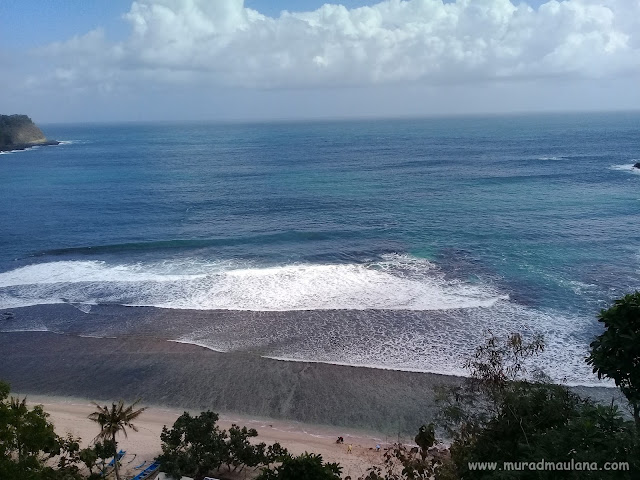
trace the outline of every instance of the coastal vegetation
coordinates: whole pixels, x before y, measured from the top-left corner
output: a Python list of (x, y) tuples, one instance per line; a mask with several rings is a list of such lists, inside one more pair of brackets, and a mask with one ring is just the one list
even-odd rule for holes
[(28, 407), (26, 400), (9, 396), (9, 385), (0, 381), (0, 480), (77, 480), (85, 478), (80, 472), (80, 457), (85, 455), (80, 448), (79, 439), (70, 436), (61, 437), (56, 434), (54, 428), (42, 406)]
[(262, 473), (257, 478), (257, 480), (295, 480), (299, 479), (316, 480), (333, 480), (340, 479), (341, 468), (339, 464), (335, 463), (324, 463), (321, 455), (311, 454), (306, 452), (296, 457), (286, 454), (282, 460), (281, 464), (272, 469), (268, 468), (263, 469)]
[(632, 408), (634, 420), (640, 432), (640, 292), (635, 292), (615, 301), (613, 306), (601, 312), (598, 318), (605, 328), (604, 332), (591, 343), (591, 352), (586, 362), (593, 367), (593, 372), (597, 374), (599, 378), (608, 378), (613, 380), (627, 399)]
[(206, 411), (195, 417), (186, 412), (177, 419), (172, 428), (164, 427), (161, 434), (162, 446), (162, 453), (158, 459), (164, 471), (176, 478), (187, 476), (200, 480), (210, 473), (219, 471), (223, 467), (229, 472), (242, 471), (246, 468), (253, 469), (279, 462), (288, 457), (288, 452), (277, 443), (268, 446), (264, 443), (251, 443), (250, 439), (258, 436), (257, 430), (233, 425), (228, 432), (219, 428), (217, 424), (219, 417), (215, 412)]
[[(598, 479), (605, 478), (636, 478), (640, 469), (640, 447), (633, 423), (626, 420), (616, 404), (599, 405), (572, 392), (568, 387), (551, 383), (541, 373), (527, 372), (527, 361), (545, 348), (542, 339), (534, 338), (528, 341), (516, 334), (504, 339), (491, 337), (467, 364), (471, 375), (463, 387), (453, 389), (446, 395), (442, 415), (442, 423), (451, 437), (450, 462), (446, 463), (436, 477), (443, 479), (468, 479), (495, 478), (515, 479), (538, 478)], [(543, 460), (563, 467), (550, 472), (530, 471), (528, 466), (522, 471), (502, 472), (471, 469), (470, 465), (495, 462), (502, 467), (504, 462), (517, 465), (536, 465)], [(627, 462), (630, 470), (612, 472), (563, 470), (570, 462), (603, 465), (608, 462)]]
[[(97, 436), (95, 440), (111, 441), (112, 455), (116, 459), (118, 450), (117, 449), (116, 435), (121, 433), (127, 436), (127, 429), (138, 431), (132, 421), (139, 417), (145, 409), (144, 407), (136, 409), (139, 400), (126, 407), (121, 399), (118, 403), (114, 403), (110, 406), (102, 406), (94, 402), (96, 411), (89, 415), (89, 419), (97, 423), (100, 427), (100, 432)], [(117, 461), (114, 461), (114, 470), (116, 479), (120, 480), (119, 466)]]
[[(414, 445), (393, 444), (384, 451), (382, 462), (371, 467), (361, 480), (558, 479), (640, 479), (640, 291), (615, 301), (611, 308), (601, 311), (598, 318), (605, 329), (592, 343), (586, 361), (599, 377), (613, 380), (628, 401), (629, 413), (614, 402), (601, 404), (577, 394), (566, 386), (555, 384), (535, 367), (535, 357), (546, 349), (542, 336), (514, 334), (505, 337), (490, 335), (465, 363), (469, 376), (462, 385), (443, 388), (440, 393), (440, 414), (436, 424), (424, 425), (418, 429)], [(110, 469), (107, 460), (117, 457), (116, 435), (137, 428), (131, 423), (143, 413), (137, 402), (127, 406), (121, 401), (110, 406), (98, 406), (89, 418), (99, 424), (100, 430), (92, 446), (81, 450), (79, 438), (58, 436), (42, 406), (29, 407), (25, 401), (9, 396), (9, 385), (0, 382), (0, 479), (73, 480), (121, 477), (117, 460)], [(199, 480), (211, 475), (223, 478), (244, 473), (246, 477), (262, 480), (291, 479), (328, 480), (341, 478), (342, 469), (338, 463), (324, 462), (322, 456), (309, 452), (295, 457), (279, 444), (256, 443), (257, 430), (233, 424), (227, 432), (218, 426), (219, 414), (207, 410), (194, 416), (185, 411), (171, 427), (165, 426), (161, 432), (162, 453), (157, 459), (163, 471), (177, 479), (184, 475)], [(538, 470), (530, 467), (541, 463), (553, 464), (553, 468)], [(617, 465), (612, 470), (602, 470), (604, 465)], [(501, 468), (506, 464), (516, 466), (510, 470)]]

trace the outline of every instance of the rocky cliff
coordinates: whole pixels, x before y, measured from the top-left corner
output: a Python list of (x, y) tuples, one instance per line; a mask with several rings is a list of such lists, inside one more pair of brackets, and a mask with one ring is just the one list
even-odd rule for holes
[(19, 150), (38, 145), (56, 145), (60, 142), (53, 140), (48, 140), (43, 133), (33, 122), (27, 115), (0, 115), (0, 151)]

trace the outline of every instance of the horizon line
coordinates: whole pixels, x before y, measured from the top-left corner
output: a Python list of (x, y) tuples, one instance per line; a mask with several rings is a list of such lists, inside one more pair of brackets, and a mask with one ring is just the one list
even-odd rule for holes
[(420, 120), (458, 118), (482, 118), (536, 116), (545, 116), (609, 114), (640, 114), (640, 108), (621, 109), (547, 110), (538, 110), (503, 112), (464, 112), (394, 115), (348, 116), (331, 116), (299, 117), (249, 118), (212, 118), (171, 120), (167, 119), (124, 119), (102, 120), (37, 121), (38, 125), (69, 125), (86, 124), (97, 125), (120, 124), (275, 124), (345, 122), (373, 121)]

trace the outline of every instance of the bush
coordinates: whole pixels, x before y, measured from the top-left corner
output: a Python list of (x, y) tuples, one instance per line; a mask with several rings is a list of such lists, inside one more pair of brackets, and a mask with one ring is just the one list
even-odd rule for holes
[[(617, 407), (597, 405), (573, 393), (566, 387), (549, 383), (545, 379), (531, 380), (523, 377), (525, 360), (545, 348), (540, 338), (528, 343), (519, 336), (512, 336), (503, 340), (493, 337), (478, 349), (473, 360), (466, 364), (471, 367), (472, 376), (464, 387), (450, 392), (443, 412), (445, 424), (454, 439), (450, 449), (452, 464), (450, 469), (443, 469), (441, 478), (562, 479), (614, 479), (636, 478), (640, 469), (640, 453), (633, 423), (624, 420)], [(548, 462), (599, 462), (601, 467), (605, 462), (630, 462), (630, 472), (581, 471), (492, 471), (470, 470), (469, 462), (496, 462), (501, 467), (503, 462), (539, 463), (542, 459)]]
[(258, 436), (257, 430), (232, 425), (228, 433), (217, 426), (218, 414), (206, 411), (195, 417), (186, 412), (178, 418), (171, 429), (164, 427), (161, 436), (163, 453), (158, 458), (161, 464), (161, 469), (172, 477), (190, 476), (197, 480), (220, 470), (224, 464), (228, 471), (242, 471), (245, 467), (256, 468), (280, 461), (288, 452), (277, 443), (267, 447), (265, 443), (251, 444), (250, 439)]
[(264, 469), (262, 473), (257, 477), (257, 480), (331, 480), (340, 479), (341, 467), (336, 463), (323, 463), (321, 455), (310, 454), (305, 452), (305, 453), (297, 457), (286, 456), (283, 460), (282, 464), (272, 469)]

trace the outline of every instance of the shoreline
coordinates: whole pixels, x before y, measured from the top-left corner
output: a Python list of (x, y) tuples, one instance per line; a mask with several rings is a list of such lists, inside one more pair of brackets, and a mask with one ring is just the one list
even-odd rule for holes
[[(341, 365), (319, 362), (289, 361), (266, 358), (255, 352), (217, 352), (205, 347), (171, 341), (139, 333), (113, 338), (98, 338), (77, 333), (33, 332), (1, 332), (0, 349), (4, 354), (0, 366), (0, 379), (10, 383), (13, 391), (21, 394), (111, 400), (123, 399), (131, 401), (141, 397), (146, 405), (201, 411), (208, 408), (221, 414), (238, 415), (355, 429), (389, 435), (413, 437), (419, 426), (434, 420), (439, 408), (436, 399), (438, 388), (460, 385), (464, 378), (437, 374)], [(606, 387), (571, 387), (573, 391), (606, 404), (618, 395), (618, 390)]]
[[(373, 309), (361, 310), (311, 310), (277, 311), (180, 309), (112, 304), (83, 304), (61, 301), (60, 303), (9, 307), (0, 310), (0, 332), (45, 332), (107, 339), (141, 336), (204, 348), (214, 352), (250, 354), (268, 359), (305, 364), (313, 363), (398, 372), (409, 372), (463, 380), (467, 373), (462, 366), (463, 360), (473, 355), (473, 345), (483, 339), (478, 335), (466, 337), (467, 320), (473, 324), (473, 318), (452, 319), (450, 315), (437, 312), (393, 311)], [(570, 387), (587, 388), (612, 386), (598, 380), (573, 350), (558, 353), (567, 362), (562, 364), (547, 352), (540, 359), (542, 368), (554, 379)], [(420, 326), (412, 338), (412, 326)]]
[(0, 152), (5, 153), (17, 152), (26, 150), (30, 149), (34, 147), (47, 146), (56, 146), (61, 144), (61, 141), (51, 140), (45, 140), (47, 141), (30, 143), (20, 144), (12, 144), (8, 145), (0, 146)]
[(206, 348), (137, 335), (115, 338), (96, 338), (46, 332), (0, 332), (0, 349), (3, 353), (3, 360), (0, 364), (0, 379), (11, 383), (12, 391), (24, 394), (67, 397), (134, 400), (141, 397), (146, 404), (172, 408), (197, 409), (211, 409), (219, 413), (244, 415), (358, 429), (392, 435), (414, 435), (419, 425), (432, 421), (436, 413), (435, 397), (438, 386), (459, 384), (462, 379), (442, 375), (326, 364), (268, 359), (254, 353), (240, 352), (219, 353)]

